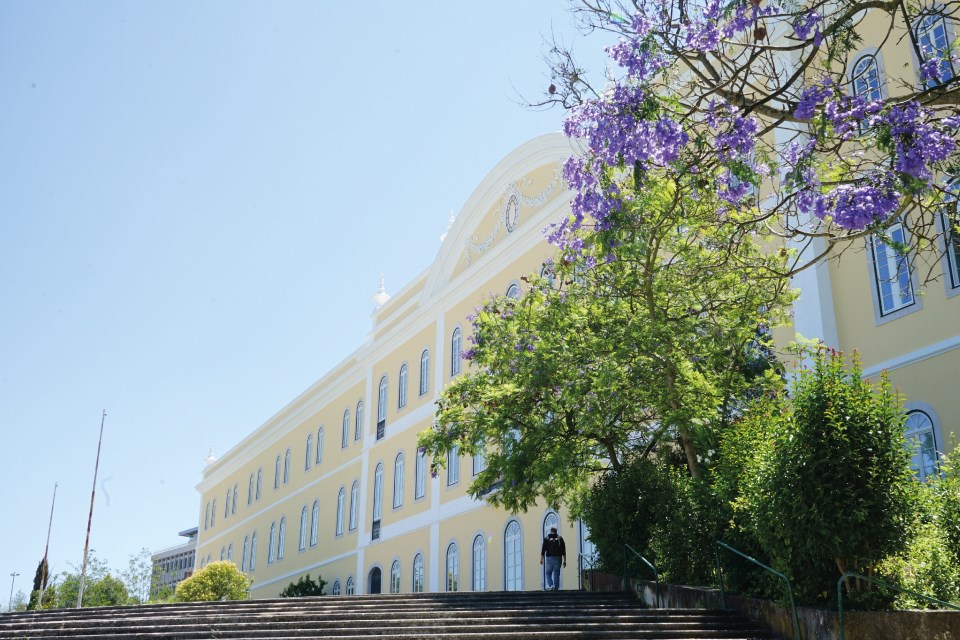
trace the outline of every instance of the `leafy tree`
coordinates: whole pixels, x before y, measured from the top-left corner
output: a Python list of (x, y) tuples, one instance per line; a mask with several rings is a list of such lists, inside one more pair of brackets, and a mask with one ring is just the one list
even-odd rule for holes
[(178, 601), (187, 602), (229, 600), (247, 600), (250, 582), (248, 578), (234, 563), (226, 561), (217, 561), (207, 565), (179, 583), (176, 588), (176, 597)]
[[(710, 191), (726, 203), (715, 211), (718, 222), (732, 210), (747, 214), (784, 240), (793, 240), (800, 248), (785, 269), (791, 275), (854, 244), (850, 241), (902, 221), (910, 229), (900, 250), (944, 247), (933, 212), (947, 204), (959, 220), (948, 186), (960, 173), (960, 51), (955, 43), (920, 41), (917, 26), (944, 20), (948, 32), (960, 30), (957, 3), (917, 3), (906, 0), (852, 0), (781, 3), (771, 0), (580, 0), (571, 4), (586, 32), (614, 34), (620, 40), (607, 50), (613, 64), (602, 90), (591, 85), (589, 73), (578, 64), (569, 47), (553, 44), (549, 55), (553, 82), (538, 106), (558, 104), (570, 110), (564, 129), (586, 151), (568, 162), (564, 176), (575, 190), (573, 227), (592, 221), (601, 226), (616, 225), (623, 198), (604, 178), (609, 168), (622, 167), (639, 175), (641, 183), (663, 171), (690, 195)], [(865, 44), (892, 49), (921, 61), (919, 84), (908, 69), (902, 81), (890, 77), (884, 90), (853, 97), (847, 75), (853, 58)], [(698, 171), (710, 176), (700, 184), (682, 178)], [(864, 32), (870, 33), (870, 43), (861, 43)], [(921, 215), (902, 216), (919, 208)]]
[[(791, 577), (799, 597), (808, 602), (828, 597), (839, 576), (848, 570), (871, 575), (882, 560), (904, 548), (915, 505), (911, 498), (913, 483), (902, 427), (904, 414), (888, 380), (882, 376), (876, 387), (861, 378), (859, 361), (851, 357), (849, 369), (842, 354), (821, 348), (814, 354), (812, 365), (801, 368), (794, 382), (792, 398), (783, 393), (762, 400), (725, 440), (723, 455), (739, 459), (739, 495), (734, 504), (739, 513), (738, 523), (749, 530), (774, 566)], [(853, 593), (865, 587), (848, 578), (847, 589)], [(753, 456), (744, 456), (744, 449), (753, 449)]]
[(142, 604), (148, 602), (157, 580), (157, 573), (153, 565), (150, 549), (142, 548), (138, 554), (129, 556), (127, 569), (121, 575), (130, 596), (131, 604)]
[(319, 576), (316, 581), (312, 580), (309, 574), (305, 574), (298, 581), (289, 583), (280, 593), (280, 597), (293, 597), (320, 596), (324, 595), (324, 587), (328, 583)]
[(49, 577), (49, 568), (45, 556), (38, 564), (34, 579), (33, 586), (27, 608), (31, 610), (37, 608), (40, 593), (46, 589), (46, 585)]
[(785, 280), (768, 275), (786, 260), (786, 253), (761, 251), (754, 224), (731, 215), (718, 223), (714, 217), (718, 201), (708, 191), (691, 198), (672, 181), (610, 168), (604, 178), (621, 196), (615, 224), (591, 228), (560, 225), (551, 236), (568, 249), (554, 266), (553, 277), (528, 277), (529, 288), (519, 300), (503, 297), (490, 300), (472, 317), (474, 346), (463, 353), (474, 365), (450, 384), (439, 397), (435, 428), (421, 434), (419, 443), (433, 458), (434, 470), (445, 465), (448, 450), (456, 447), (465, 454), (486, 453), (486, 467), (471, 484), (470, 493), (516, 512), (527, 509), (541, 495), (552, 505), (566, 504), (576, 513), (594, 475), (622, 469), (625, 461), (677, 442), (692, 476), (700, 475), (697, 448), (711, 449), (713, 427), (736, 414), (740, 406), (736, 399), (754, 384), (749, 364), (763, 352), (758, 327), (778, 321), (792, 296)]

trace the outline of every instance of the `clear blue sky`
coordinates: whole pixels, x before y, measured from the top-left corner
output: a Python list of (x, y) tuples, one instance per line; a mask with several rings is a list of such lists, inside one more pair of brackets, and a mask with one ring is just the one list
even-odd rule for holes
[(98, 555), (119, 570), (144, 546), (154, 551), (180, 542), (176, 532), (198, 524), (199, 497), (195, 489), (210, 445), (219, 455), (233, 446), (365, 341), (380, 273), (393, 293), (432, 263), (451, 212), (459, 209), (485, 174), (510, 150), (532, 137), (561, 127), (561, 111), (534, 112), (518, 106), (518, 91), (536, 97), (548, 83), (541, 34), (575, 34), (563, 0), (416, 1), (402, 2), (85, 1), (6, 0), (0, 6), (0, 420), (3, 437), (0, 471), (5, 494), (0, 542), (0, 594), (8, 596), (10, 572), (20, 572), (15, 589), (27, 591), (43, 551), (54, 481), (59, 483), (50, 550), (52, 572), (59, 573), (82, 557), (101, 410), (107, 411), (91, 542)]

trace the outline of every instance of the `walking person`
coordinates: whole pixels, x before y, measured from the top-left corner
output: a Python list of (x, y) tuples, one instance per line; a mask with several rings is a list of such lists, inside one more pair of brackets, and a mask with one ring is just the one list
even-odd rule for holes
[(540, 565), (544, 565), (545, 571), (545, 590), (558, 590), (560, 585), (561, 563), (562, 567), (566, 567), (566, 552), (564, 539), (558, 535), (556, 526), (552, 526), (548, 535), (542, 542)]

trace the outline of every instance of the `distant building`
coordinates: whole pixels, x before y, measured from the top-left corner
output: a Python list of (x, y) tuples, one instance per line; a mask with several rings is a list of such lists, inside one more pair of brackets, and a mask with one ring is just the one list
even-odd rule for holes
[(165, 587), (175, 588), (180, 581), (192, 575), (196, 561), (198, 527), (193, 527), (178, 533), (189, 540), (185, 543), (162, 550), (152, 555), (152, 562), (154, 570), (154, 574), (157, 578), (152, 590), (154, 595)]

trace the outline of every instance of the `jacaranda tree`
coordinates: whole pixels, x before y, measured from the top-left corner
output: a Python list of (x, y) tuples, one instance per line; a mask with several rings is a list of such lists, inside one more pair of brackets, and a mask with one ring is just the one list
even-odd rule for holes
[(545, 277), (530, 277), (521, 298), (498, 297), (484, 304), (473, 317), (472, 347), (463, 352), (472, 365), (439, 396), (435, 427), (420, 435), (420, 443), (438, 468), (446, 465), (448, 451), (486, 456), (469, 492), (514, 511), (523, 511), (541, 496), (553, 505), (565, 504), (576, 514), (588, 487), (597, 474), (620, 470), (630, 459), (648, 455), (662, 444), (676, 448), (690, 475), (700, 475), (699, 449), (710, 449), (713, 426), (732, 417), (755, 372), (766, 368), (763, 346), (765, 325), (778, 322), (793, 295), (782, 278), (768, 276), (783, 267), (787, 254), (761, 250), (755, 224), (731, 214), (718, 224), (714, 217), (719, 201), (709, 189), (698, 194), (685, 183), (610, 168), (601, 179), (618, 185), (621, 202), (607, 227), (570, 231), (571, 243)]
[[(724, 202), (714, 213), (718, 221), (737, 210), (795, 249), (784, 273), (792, 274), (844, 249), (855, 239), (902, 222), (908, 231), (894, 246), (897, 250), (943, 249), (943, 236), (958, 219), (951, 186), (958, 176), (960, 113), (960, 57), (954, 37), (958, 34), (958, 3), (908, 0), (816, 0), (809, 2), (775, 0), (575, 0), (572, 9), (587, 30), (615, 33), (619, 41), (607, 49), (612, 64), (605, 87), (591, 85), (569, 50), (554, 44), (551, 54), (553, 82), (539, 105), (560, 104), (569, 109), (565, 133), (580, 142), (585, 152), (567, 161), (565, 178), (576, 191), (572, 218), (557, 230), (556, 239), (568, 245), (576, 239), (564, 232), (585, 225), (612, 226), (623, 203), (618, 182), (603, 179), (611, 167), (634, 172), (642, 184), (653, 173), (677, 178), (699, 173), (710, 179), (685, 181), (688, 191), (709, 190)], [(881, 69), (876, 55), (860, 60), (854, 55), (867, 46), (893, 50), (915, 61), (916, 69)]]

